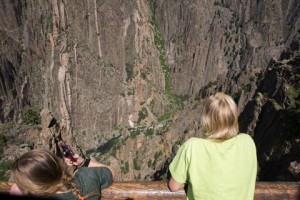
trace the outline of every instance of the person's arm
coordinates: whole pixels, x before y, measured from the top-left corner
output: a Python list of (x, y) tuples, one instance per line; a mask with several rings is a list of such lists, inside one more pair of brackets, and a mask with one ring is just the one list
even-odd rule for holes
[(104, 164), (94, 160), (90, 160), (89, 165), (88, 163), (88, 167), (105, 167), (109, 169), (111, 171), (113, 179), (114, 179), (115, 174), (113, 169), (110, 167)]
[(168, 187), (170, 191), (174, 192), (179, 190), (185, 187), (185, 186), (188, 182), (189, 178), (188, 177), (188, 172), (190, 164), (189, 159), (189, 155), (191, 154), (187, 151), (189, 151), (189, 143), (186, 142), (180, 147), (176, 153), (176, 154), (169, 166), (170, 178), (170, 179), (167, 184)]
[(174, 178), (171, 177), (168, 183), (168, 187), (170, 190), (170, 191), (174, 192), (179, 190), (183, 188), (184, 188), (185, 185), (177, 182)]
[(10, 189), (9, 194), (11, 195), (22, 196), (23, 194), (16, 184), (13, 184), (11, 188)]
[(72, 166), (83, 167), (81, 166), (90, 167), (104, 167), (108, 168), (111, 172), (114, 179), (114, 170), (110, 167), (104, 164), (94, 160), (88, 159), (86, 157), (86, 159), (76, 154), (73, 157), (76, 159), (74, 160), (69, 159), (71, 158), (66, 157), (64, 158), (65, 162), (68, 166)]

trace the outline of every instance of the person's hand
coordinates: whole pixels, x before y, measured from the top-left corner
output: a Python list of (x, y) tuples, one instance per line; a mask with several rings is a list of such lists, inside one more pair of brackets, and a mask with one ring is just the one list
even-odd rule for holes
[(22, 192), (16, 184), (13, 184), (11, 188), (10, 189), (9, 194), (12, 195), (22, 196), (24, 194)]
[(74, 158), (66, 157), (64, 159), (65, 163), (69, 166), (78, 166), (82, 165), (85, 159), (77, 154), (76, 154), (72, 157)]

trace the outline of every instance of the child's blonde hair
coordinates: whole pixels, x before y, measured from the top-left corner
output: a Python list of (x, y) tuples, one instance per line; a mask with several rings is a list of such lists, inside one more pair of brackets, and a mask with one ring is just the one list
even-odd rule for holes
[(207, 98), (205, 102), (202, 114), (202, 130), (205, 136), (211, 139), (228, 139), (234, 136), (238, 133), (239, 126), (238, 125), (238, 117), (237, 106), (233, 99), (229, 96), (221, 92)]
[(24, 194), (39, 196), (47, 196), (52, 195), (58, 192), (65, 191), (71, 189), (76, 196), (80, 195), (79, 189), (77, 187), (73, 182), (73, 178), (72, 174), (66, 164), (59, 158), (50, 152), (43, 150), (33, 150), (24, 154), (19, 158), (15, 162), (12, 168), (12, 176), (18, 187), (22, 192)]

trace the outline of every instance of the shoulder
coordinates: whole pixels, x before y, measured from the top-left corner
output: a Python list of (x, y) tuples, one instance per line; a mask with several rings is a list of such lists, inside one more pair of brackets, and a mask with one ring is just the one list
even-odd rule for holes
[(113, 182), (113, 178), (112, 173), (107, 167), (81, 167), (77, 172), (75, 175), (74, 180), (77, 185), (81, 188), (81, 186), (85, 185), (85, 188), (103, 189), (107, 187)]
[(205, 145), (204, 142), (205, 144), (205, 139), (195, 137), (191, 137), (193, 138), (189, 138), (182, 146), (182, 149), (186, 150), (186, 151), (194, 149), (198, 149), (202, 147), (201, 146)]
[(249, 135), (245, 133), (240, 133), (236, 136), (240, 139), (238, 140), (249, 141), (253, 141), (252, 137)]
[(193, 137), (189, 138), (186, 142), (193, 143), (200, 143), (206, 140), (207, 139), (205, 139), (198, 137)]
[(190, 146), (197, 145), (203, 142), (204, 139), (200, 138), (192, 137), (193, 138), (189, 138), (183, 145), (184, 146)]
[(82, 176), (86, 177), (93, 176), (96, 174), (100, 174), (103, 175), (105, 174), (110, 175), (112, 174), (109, 168), (105, 167), (81, 167), (76, 174), (78, 176)]
[(237, 136), (237, 137), (239, 141), (240, 142), (244, 144), (249, 144), (247, 145), (255, 146), (255, 145), (254, 141), (250, 135), (243, 133), (239, 133)]

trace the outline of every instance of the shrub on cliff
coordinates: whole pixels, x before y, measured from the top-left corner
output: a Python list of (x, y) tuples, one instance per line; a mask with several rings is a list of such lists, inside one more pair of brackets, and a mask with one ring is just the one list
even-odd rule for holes
[(3, 152), (6, 141), (7, 141), (4, 135), (0, 135), (0, 154), (4, 153)]
[(33, 125), (36, 125), (41, 123), (41, 118), (39, 112), (36, 111), (30, 108), (27, 108), (24, 112), (24, 117), (25, 123)]
[(9, 177), (7, 176), (6, 172), (11, 169), (12, 166), (14, 161), (10, 160), (8, 160), (6, 161), (0, 162), (0, 181), (7, 181)]

